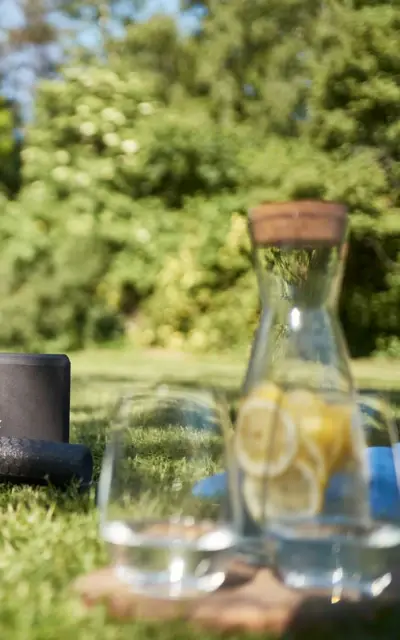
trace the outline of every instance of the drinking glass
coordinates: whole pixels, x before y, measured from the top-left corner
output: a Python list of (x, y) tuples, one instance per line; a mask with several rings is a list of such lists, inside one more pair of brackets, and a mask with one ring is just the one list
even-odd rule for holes
[(106, 543), (118, 577), (135, 591), (159, 598), (187, 598), (215, 590), (223, 583), (235, 541), (234, 529), (223, 510), (218, 496), (195, 493), (196, 484), (204, 478), (217, 473), (223, 473), (227, 467), (231, 428), (228, 407), (222, 395), (205, 389), (190, 390), (166, 385), (160, 385), (154, 388), (126, 395), (119, 399), (114, 414), (101, 472), (98, 495), (101, 535)]
[(394, 410), (388, 393), (380, 392), (363, 392), (358, 395), (358, 403), (368, 447), (367, 453), (368, 459), (370, 506), (372, 515), (375, 520), (400, 523), (400, 476), (399, 423), (396, 419)]

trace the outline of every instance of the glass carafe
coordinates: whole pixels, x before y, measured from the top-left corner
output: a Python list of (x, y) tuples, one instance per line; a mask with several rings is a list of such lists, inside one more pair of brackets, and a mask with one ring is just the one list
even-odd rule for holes
[(337, 307), (346, 250), (347, 211), (343, 205), (327, 202), (303, 201), (261, 205), (250, 212), (249, 222), (262, 305), (262, 313), (243, 390), (235, 434), (235, 452), (239, 473), (243, 516), (242, 529), (248, 550), (267, 552), (272, 541), (278, 570), (285, 581), (291, 586), (333, 589), (339, 580), (340, 588), (368, 592), (382, 574), (382, 565), (364, 552), (372, 536), (376, 535), (369, 511), (366, 444), (356, 400), (346, 344), (338, 318)]

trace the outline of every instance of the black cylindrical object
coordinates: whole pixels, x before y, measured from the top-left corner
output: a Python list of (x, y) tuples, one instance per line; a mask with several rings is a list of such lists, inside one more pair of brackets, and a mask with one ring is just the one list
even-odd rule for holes
[(65, 488), (73, 482), (77, 483), (82, 490), (90, 487), (93, 469), (93, 459), (90, 449), (84, 445), (63, 443), (38, 440), (0, 437), (0, 482), (18, 484), (41, 485), (51, 485), (58, 488)]

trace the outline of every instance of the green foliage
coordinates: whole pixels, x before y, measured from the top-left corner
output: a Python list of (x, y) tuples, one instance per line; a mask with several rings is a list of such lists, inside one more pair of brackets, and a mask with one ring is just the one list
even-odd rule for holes
[(0, 153), (3, 159), (5, 157), (11, 153), (13, 144), (12, 141), (12, 118), (10, 110), (5, 102), (6, 101), (0, 101)]
[(13, 130), (14, 126), (14, 117), (11, 105), (0, 98), (0, 206), (2, 206), (2, 194), (12, 196), (17, 190), (19, 183), (19, 150), (14, 138)]
[[(180, 348), (187, 342), (192, 350), (213, 350), (221, 348), (229, 349), (248, 342), (257, 317), (258, 299), (251, 272), (246, 224), (238, 198), (227, 197), (218, 201), (206, 201), (202, 198), (189, 200), (185, 204), (184, 214), (190, 222), (188, 230), (176, 252), (166, 256), (163, 268), (158, 277), (154, 293), (145, 306), (149, 325), (144, 334), (150, 344), (159, 344)], [(237, 307), (240, 299), (240, 313)]]
[[(313, 0), (254, 0), (250, 3), (246, 0), (236, 0), (224, 4), (216, 0), (210, 0), (205, 3), (207, 9), (198, 38), (198, 60), (196, 78), (196, 89), (201, 94), (207, 93), (210, 101), (210, 107), (218, 120), (232, 119), (239, 121), (253, 119), (258, 132), (264, 134), (273, 131), (289, 135), (297, 132), (297, 117), (303, 113), (305, 95), (307, 91), (307, 77), (305, 73), (305, 53), (313, 36), (313, 26), (316, 16), (320, 11), (318, 3)], [(198, 6), (198, 2), (187, 2), (188, 6)]]
[(210, 0), (197, 32), (182, 36), (173, 20), (159, 15), (142, 24), (130, 24), (123, 39), (107, 43), (107, 62), (79, 59), (62, 69), (62, 79), (42, 82), (37, 93), (35, 124), (29, 129), (23, 155), (23, 187), (16, 202), (10, 202), (0, 220), (0, 267), (4, 275), (0, 284), (0, 344), (27, 349), (70, 349), (101, 341), (118, 340), (124, 335), (134, 342), (202, 350), (228, 348), (248, 342), (257, 320), (258, 295), (249, 252), (245, 217), (248, 207), (261, 201), (312, 197), (345, 201), (351, 210), (351, 246), (341, 305), (342, 317), (353, 354), (362, 356), (379, 348), (397, 355), (400, 321), (399, 99), (398, 77), (400, 59), (397, 45), (400, 10), (396, 3), (330, 0), (321, 7), (315, 2), (257, 0), (252, 3), (236, 0), (221, 4)]
[[(85, 71), (74, 67), (65, 70), (64, 81), (43, 83), (38, 97), (36, 126), (30, 130), (23, 156), (24, 187), (17, 202), (9, 204), (7, 215), (0, 220), (0, 232), (4, 240), (0, 266), (7, 275), (0, 283), (2, 322), (0, 326), (0, 342), (5, 345), (33, 349), (77, 349), (90, 342), (116, 339), (122, 332), (125, 317), (127, 327), (132, 326), (141, 302), (153, 294), (168, 255), (178, 251), (186, 232), (196, 234), (198, 229), (191, 229), (191, 218), (180, 210), (186, 198), (201, 193), (207, 196), (238, 187), (245, 169), (241, 162), (242, 135), (238, 132), (217, 127), (201, 103), (163, 104), (157, 75), (94, 67)], [(51, 130), (47, 125), (51, 116)]]
[(397, 44), (400, 21), (400, 8), (398, 3), (384, 2), (374, 3), (364, 0), (348, 3), (333, 0), (326, 5), (315, 34), (315, 42), (309, 65), (313, 81), (309, 96), (309, 121), (306, 126), (306, 133), (314, 145), (334, 158), (338, 169), (334, 174), (335, 182), (331, 195), (348, 203), (353, 215), (354, 240), (347, 273), (343, 303), (343, 314), (354, 353), (367, 353), (371, 350), (392, 344), (399, 334), (400, 266), (400, 126), (400, 87), (397, 79), (400, 68), (400, 56)]

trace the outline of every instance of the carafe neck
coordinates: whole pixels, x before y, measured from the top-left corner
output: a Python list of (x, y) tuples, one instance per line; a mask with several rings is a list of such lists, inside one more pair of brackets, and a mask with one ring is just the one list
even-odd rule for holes
[(287, 315), (291, 309), (302, 310), (324, 308), (334, 313), (336, 309), (341, 287), (346, 246), (335, 246), (310, 249), (292, 249), (264, 247), (255, 249), (255, 264), (258, 280), (262, 308), (274, 308), (275, 313)]

